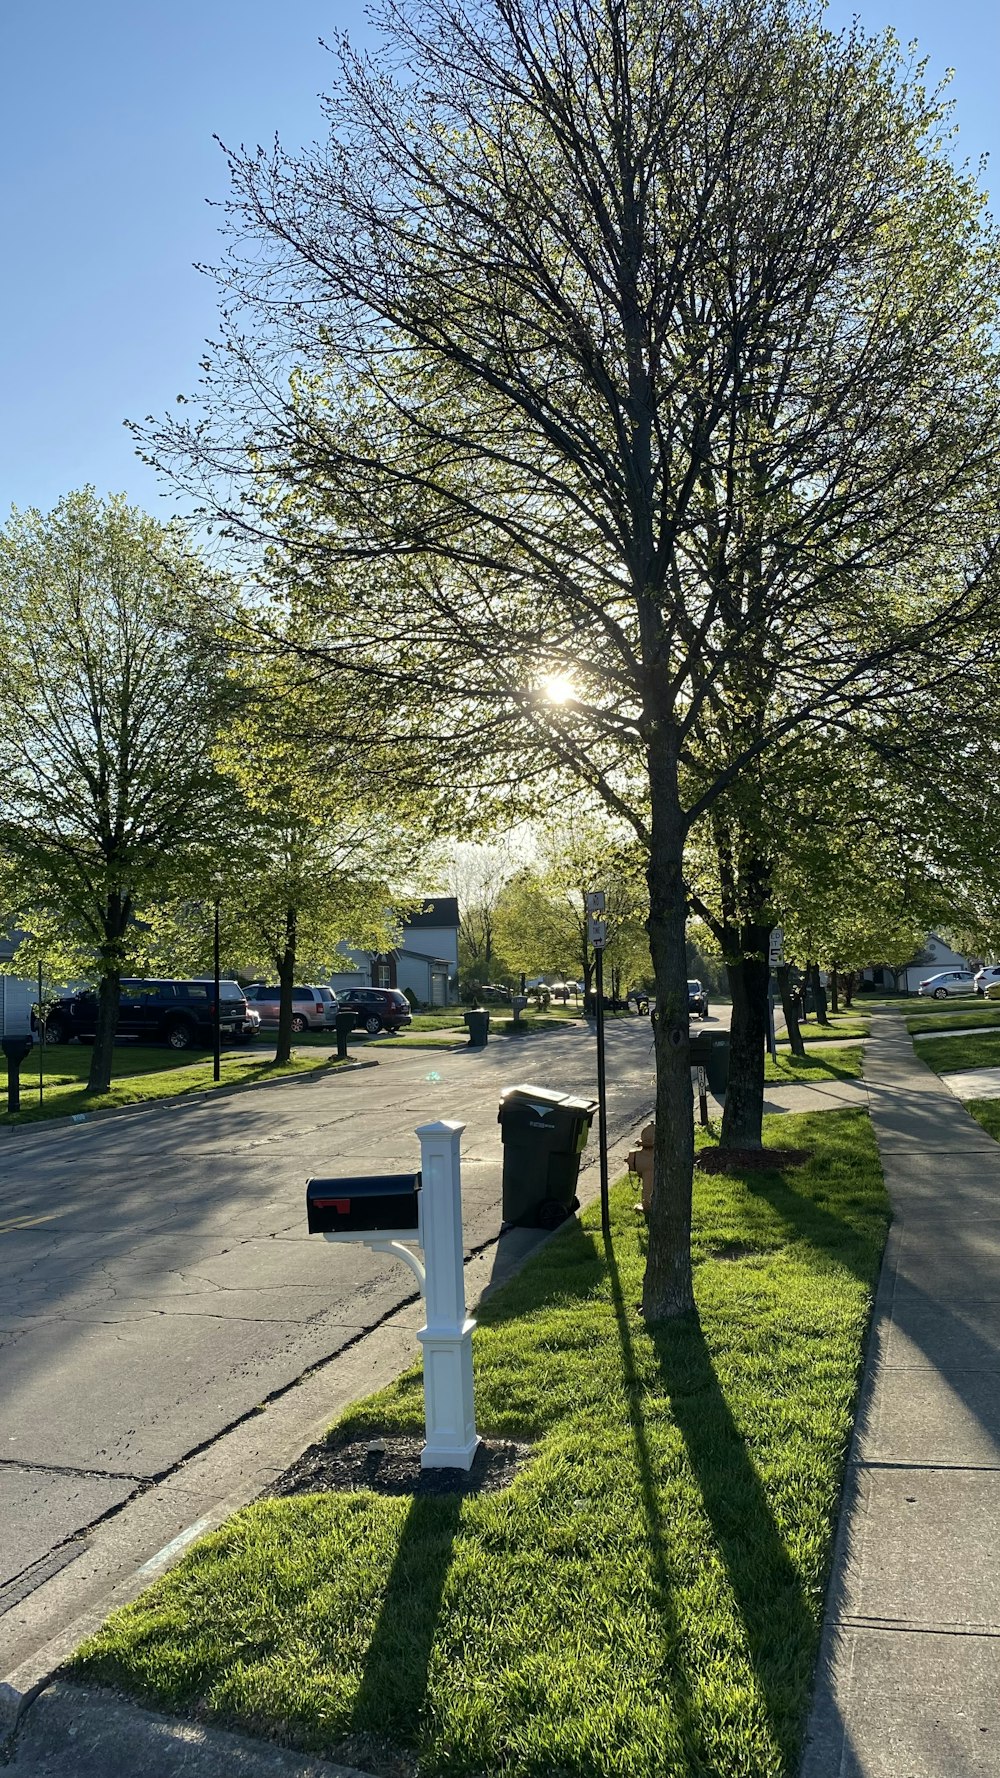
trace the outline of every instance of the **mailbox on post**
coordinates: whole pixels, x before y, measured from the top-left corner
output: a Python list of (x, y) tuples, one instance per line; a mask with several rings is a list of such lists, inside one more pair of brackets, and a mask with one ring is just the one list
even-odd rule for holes
[[(308, 1229), (335, 1243), (359, 1243), (402, 1260), (413, 1271), (425, 1301), (426, 1323), (417, 1336), (423, 1347), (426, 1441), (420, 1456), (422, 1467), (471, 1468), (480, 1442), (475, 1425), (471, 1337), (476, 1322), (466, 1315), (460, 1179), (460, 1138), (465, 1125), (443, 1121), (419, 1127), (421, 1170), (412, 1174), (309, 1179), (306, 1194)], [(412, 1244), (423, 1248), (424, 1264), (411, 1249)]]
[(421, 1173), (413, 1174), (310, 1179), (307, 1183), (307, 1215), (309, 1232), (346, 1238), (353, 1236), (366, 1241), (376, 1234), (381, 1241), (419, 1239)]
[(8, 1113), (13, 1114), (20, 1110), (20, 1071), (23, 1063), (32, 1052), (33, 1039), (30, 1033), (21, 1035), (5, 1035), (0, 1042), (0, 1046), (7, 1061), (7, 1081)]

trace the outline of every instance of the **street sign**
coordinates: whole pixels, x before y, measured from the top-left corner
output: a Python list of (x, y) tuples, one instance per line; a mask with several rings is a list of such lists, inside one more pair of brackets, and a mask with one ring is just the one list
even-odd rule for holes
[(603, 950), (606, 943), (606, 931), (607, 923), (602, 919), (597, 918), (591, 915), (588, 920), (588, 934), (589, 942), (595, 950)]
[(595, 890), (585, 893), (585, 910), (588, 915), (596, 915), (605, 913), (606, 897), (604, 890)]
[(769, 945), (769, 966), (772, 970), (783, 962), (783, 945), (784, 939), (783, 928), (776, 927), (770, 932)]

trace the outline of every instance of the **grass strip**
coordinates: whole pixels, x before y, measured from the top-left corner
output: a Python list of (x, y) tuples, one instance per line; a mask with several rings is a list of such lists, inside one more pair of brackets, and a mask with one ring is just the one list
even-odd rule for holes
[[(834, 1043), (849, 1038), (866, 1037), (870, 1030), (870, 1019), (864, 1014), (829, 1014), (830, 1028), (824, 1028), (811, 1021), (801, 1022), (800, 1029), (805, 1041), (811, 1043)], [(789, 1043), (788, 1037), (779, 1032), (777, 1038), (778, 1046)]]
[[(239, 1513), (83, 1646), (72, 1663), (76, 1676), (377, 1771), (444, 1778), (736, 1778), (793, 1778), (811, 1689), (834, 1521), (874, 1284), (887, 1225), (887, 1203), (868, 1117), (853, 1111), (765, 1119), (768, 1144), (809, 1150), (804, 1167), (737, 1177), (696, 1175), (694, 1241), (699, 1320), (647, 1326), (638, 1312), (647, 1231), (633, 1209), (634, 1180), (613, 1190), (613, 1247), (605, 1254), (596, 1206), (569, 1225), (481, 1310), (474, 1345), (480, 1432), (535, 1441), (537, 1455), (504, 1492), (464, 1498), (390, 1498), (363, 1491), (257, 1502)], [(334, 1436), (422, 1430), (422, 1393), (413, 1371), (344, 1415)]]
[(1000, 1026), (1000, 1002), (991, 1002), (988, 1008), (980, 1007), (975, 1011), (908, 1016), (906, 1023), (907, 1032), (918, 1035), (935, 1031), (970, 1030)]
[(770, 1084), (808, 1083), (860, 1078), (862, 1073), (862, 1049), (858, 1046), (854, 1048), (828, 1048), (821, 1054), (807, 1053), (803, 1059), (782, 1051), (774, 1061), (769, 1055), (765, 1059), (765, 1083)]
[(916, 1028), (920, 1029), (927, 1028), (926, 1020), (931, 1017), (940, 1017), (943, 1010), (950, 1010), (949, 1017), (954, 1013), (975, 1012), (983, 1012), (983, 1001), (978, 995), (974, 995), (949, 997), (943, 1001), (929, 996), (917, 999), (907, 998), (899, 1002), (900, 1008), (906, 1008), (907, 1028), (911, 1029), (910, 1020), (916, 1021)]
[[(175, 1056), (170, 1051), (143, 1046), (115, 1051), (117, 1077), (108, 1092), (91, 1094), (85, 1088), (91, 1052), (89, 1047), (48, 1045), (45, 1052), (44, 1097), (40, 1105), (38, 1095), (38, 1048), (21, 1069), (21, 1111), (0, 1116), (0, 1124), (17, 1125), (214, 1089), (212, 1057), (192, 1061), (188, 1052)], [(220, 1086), (258, 1083), (291, 1075), (306, 1074), (346, 1065), (323, 1053), (314, 1057), (296, 1057), (289, 1063), (278, 1065), (271, 1059), (242, 1055), (222, 1055)]]
[(1000, 1142), (1000, 1099), (982, 1099), (980, 1100), (964, 1101), (965, 1107), (991, 1138)]
[(929, 1037), (914, 1046), (916, 1056), (938, 1073), (943, 1074), (990, 1066), (1000, 1066), (1000, 1032), (993, 1033), (973, 1032), (952, 1037)]

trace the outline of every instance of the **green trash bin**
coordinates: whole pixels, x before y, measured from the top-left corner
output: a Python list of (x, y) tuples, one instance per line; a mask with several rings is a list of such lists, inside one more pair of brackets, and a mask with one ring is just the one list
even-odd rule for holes
[(710, 1091), (718, 1098), (725, 1093), (728, 1083), (730, 1056), (730, 1037), (728, 1032), (708, 1032), (703, 1030), (691, 1034), (689, 1040), (691, 1067), (704, 1067)]
[(502, 1200), (502, 1226), (554, 1228), (577, 1208), (576, 1189), (582, 1155), (598, 1103), (527, 1083), (502, 1090), (498, 1114), (504, 1153)]
[(472, 1010), (465, 1013), (464, 1021), (468, 1029), (470, 1046), (477, 1047), (485, 1047), (488, 1042), (490, 1015), (488, 1010)]

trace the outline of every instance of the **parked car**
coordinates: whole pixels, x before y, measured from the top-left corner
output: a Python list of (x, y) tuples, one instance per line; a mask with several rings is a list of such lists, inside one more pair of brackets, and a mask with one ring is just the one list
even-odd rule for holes
[(936, 973), (918, 983), (918, 995), (924, 997), (945, 998), (951, 996), (971, 995), (974, 991), (974, 977), (969, 969), (955, 969)]
[(626, 997), (625, 1004), (627, 1008), (634, 1004), (637, 1014), (647, 1014), (650, 1009), (650, 998), (647, 990), (638, 987), (630, 990)]
[(992, 984), (1000, 984), (1000, 966), (983, 965), (975, 974), (973, 980), (976, 993), (980, 996), (985, 996)]
[(504, 985), (487, 983), (480, 986), (479, 997), (482, 1001), (503, 1004), (510, 1004), (513, 997), (512, 990)]
[[(214, 982), (136, 979), (122, 980), (116, 1034), (148, 1042), (165, 1042), (175, 1050), (212, 1046), (214, 1039), (215, 1009)], [(61, 1043), (75, 1039), (92, 1040), (96, 1034), (98, 999), (92, 988), (49, 1001), (45, 1021), (46, 1042)], [(247, 1003), (237, 982), (220, 982), (220, 1028), (223, 1038), (234, 1040), (243, 1035)]]
[(699, 980), (687, 980), (689, 1018), (694, 1015), (700, 1016), (703, 1021), (709, 1018), (709, 1004), (707, 991)]
[[(298, 1035), (308, 1030), (323, 1030), (334, 1029), (339, 1003), (337, 994), (328, 986), (295, 986), (292, 991), (293, 1009), (291, 1027), (293, 1033)], [(248, 1002), (258, 1011), (262, 1026), (276, 1028), (279, 1021), (280, 999), (280, 987), (254, 983), (245, 990)]]
[[(224, 1005), (228, 1000), (236, 1003), (241, 1016), (240, 1034), (245, 1038), (254, 1038), (260, 1029), (261, 1021), (259, 1013), (248, 1005), (244, 990), (234, 981), (220, 980), (220, 1000)], [(205, 985), (214, 991), (214, 977), (210, 980), (204, 979), (193, 985), (200, 986)]]
[(371, 1036), (383, 1029), (395, 1033), (412, 1022), (412, 1016), (409, 1001), (401, 990), (395, 989), (358, 987), (346, 990), (339, 996), (341, 1010), (354, 1012), (356, 1026), (362, 1026)]

